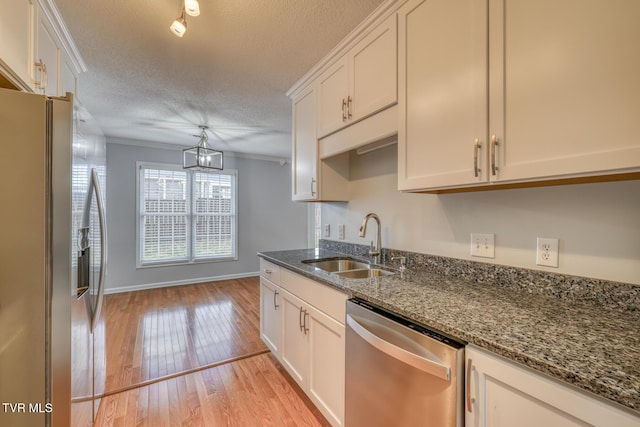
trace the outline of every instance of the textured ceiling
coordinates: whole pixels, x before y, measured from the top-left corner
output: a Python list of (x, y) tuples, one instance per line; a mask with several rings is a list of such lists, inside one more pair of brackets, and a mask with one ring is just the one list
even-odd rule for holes
[(201, 123), (210, 126), (212, 134), (209, 141), (214, 147), (229, 151), (290, 158), (291, 106), (285, 92), (380, 4), (383, 0), (200, 0), (201, 16), (187, 18), (188, 27), (184, 38), (175, 37), (167, 28), (180, 12), (181, 0), (55, 0), (89, 71), (80, 75), (78, 98), (93, 114), (108, 137), (195, 146)]

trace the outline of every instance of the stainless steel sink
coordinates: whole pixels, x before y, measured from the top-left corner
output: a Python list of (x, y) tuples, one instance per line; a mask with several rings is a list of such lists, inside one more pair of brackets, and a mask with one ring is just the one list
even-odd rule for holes
[(314, 267), (327, 272), (340, 272), (349, 270), (360, 269), (369, 269), (369, 264), (349, 258), (333, 258), (331, 259), (307, 260), (302, 262), (306, 264), (314, 266)]
[(377, 277), (393, 275), (393, 271), (382, 269), (365, 262), (346, 257), (341, 257), (337, 258), (317, 259), (305, 260), (301, 262), (313, 266), (318, 269), (326, 272), (333, 273), (342, 277), (355, 279)]
[(355, 279), (364, 278), (378, 277), (389, 276), (394, 274), (394, 272), (377, 268), (367, 268), (365, 269), (357, 269), (346, 271), (336, 272), (336, 274), (342, 277)]

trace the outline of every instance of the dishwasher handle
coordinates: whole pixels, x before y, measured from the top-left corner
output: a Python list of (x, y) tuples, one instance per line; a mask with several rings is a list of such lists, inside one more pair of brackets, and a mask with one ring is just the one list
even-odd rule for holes
[(354, 332), (367, 342), (384, 353), (415, 368), (446, 381), (451, 381), (451, 368), (443, 364), (428, 359), (399, 347), (384, 340), (370, 331), (353, 317), (347, 313), (346, 320), (347, 324), (351, 327)]

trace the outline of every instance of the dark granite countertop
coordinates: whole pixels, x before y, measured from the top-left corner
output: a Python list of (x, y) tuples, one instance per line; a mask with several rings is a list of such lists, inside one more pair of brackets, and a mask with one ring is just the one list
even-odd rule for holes
[(417, 269), (407, 271), (402, 277), (398, 274), (392, 276), (366, 279), (347, 279), (319, 270), (301, 261), (310, 259), (340, 256), (345, 254), (325, 249), (296, 250), (264, 252), (257, 254), (264, 259), (354, 296), (365, 300), (461, 340), (468, 342), (632, 409), (640, 413), (640, 319), (636, 311), (625, 311), (599, 306), (589, 301), (568, 301), (552, 296), (527, 292), (521, 289), (473, 282)]

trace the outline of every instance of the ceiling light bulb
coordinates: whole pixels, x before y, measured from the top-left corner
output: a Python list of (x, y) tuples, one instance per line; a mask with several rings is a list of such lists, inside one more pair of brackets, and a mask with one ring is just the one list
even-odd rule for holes
[(184, 1), (186, 13), (191, 16), (198, 16), (200, 13), (199, 4), (197, 0), (186, 0)]
[(184, 19), (183, 16), (176, 18), (170, 27), (170, 29), (175, 35), (179, 37), (183, 37), (184, 33), (186, 32), (187, 24), (185, 19)]

